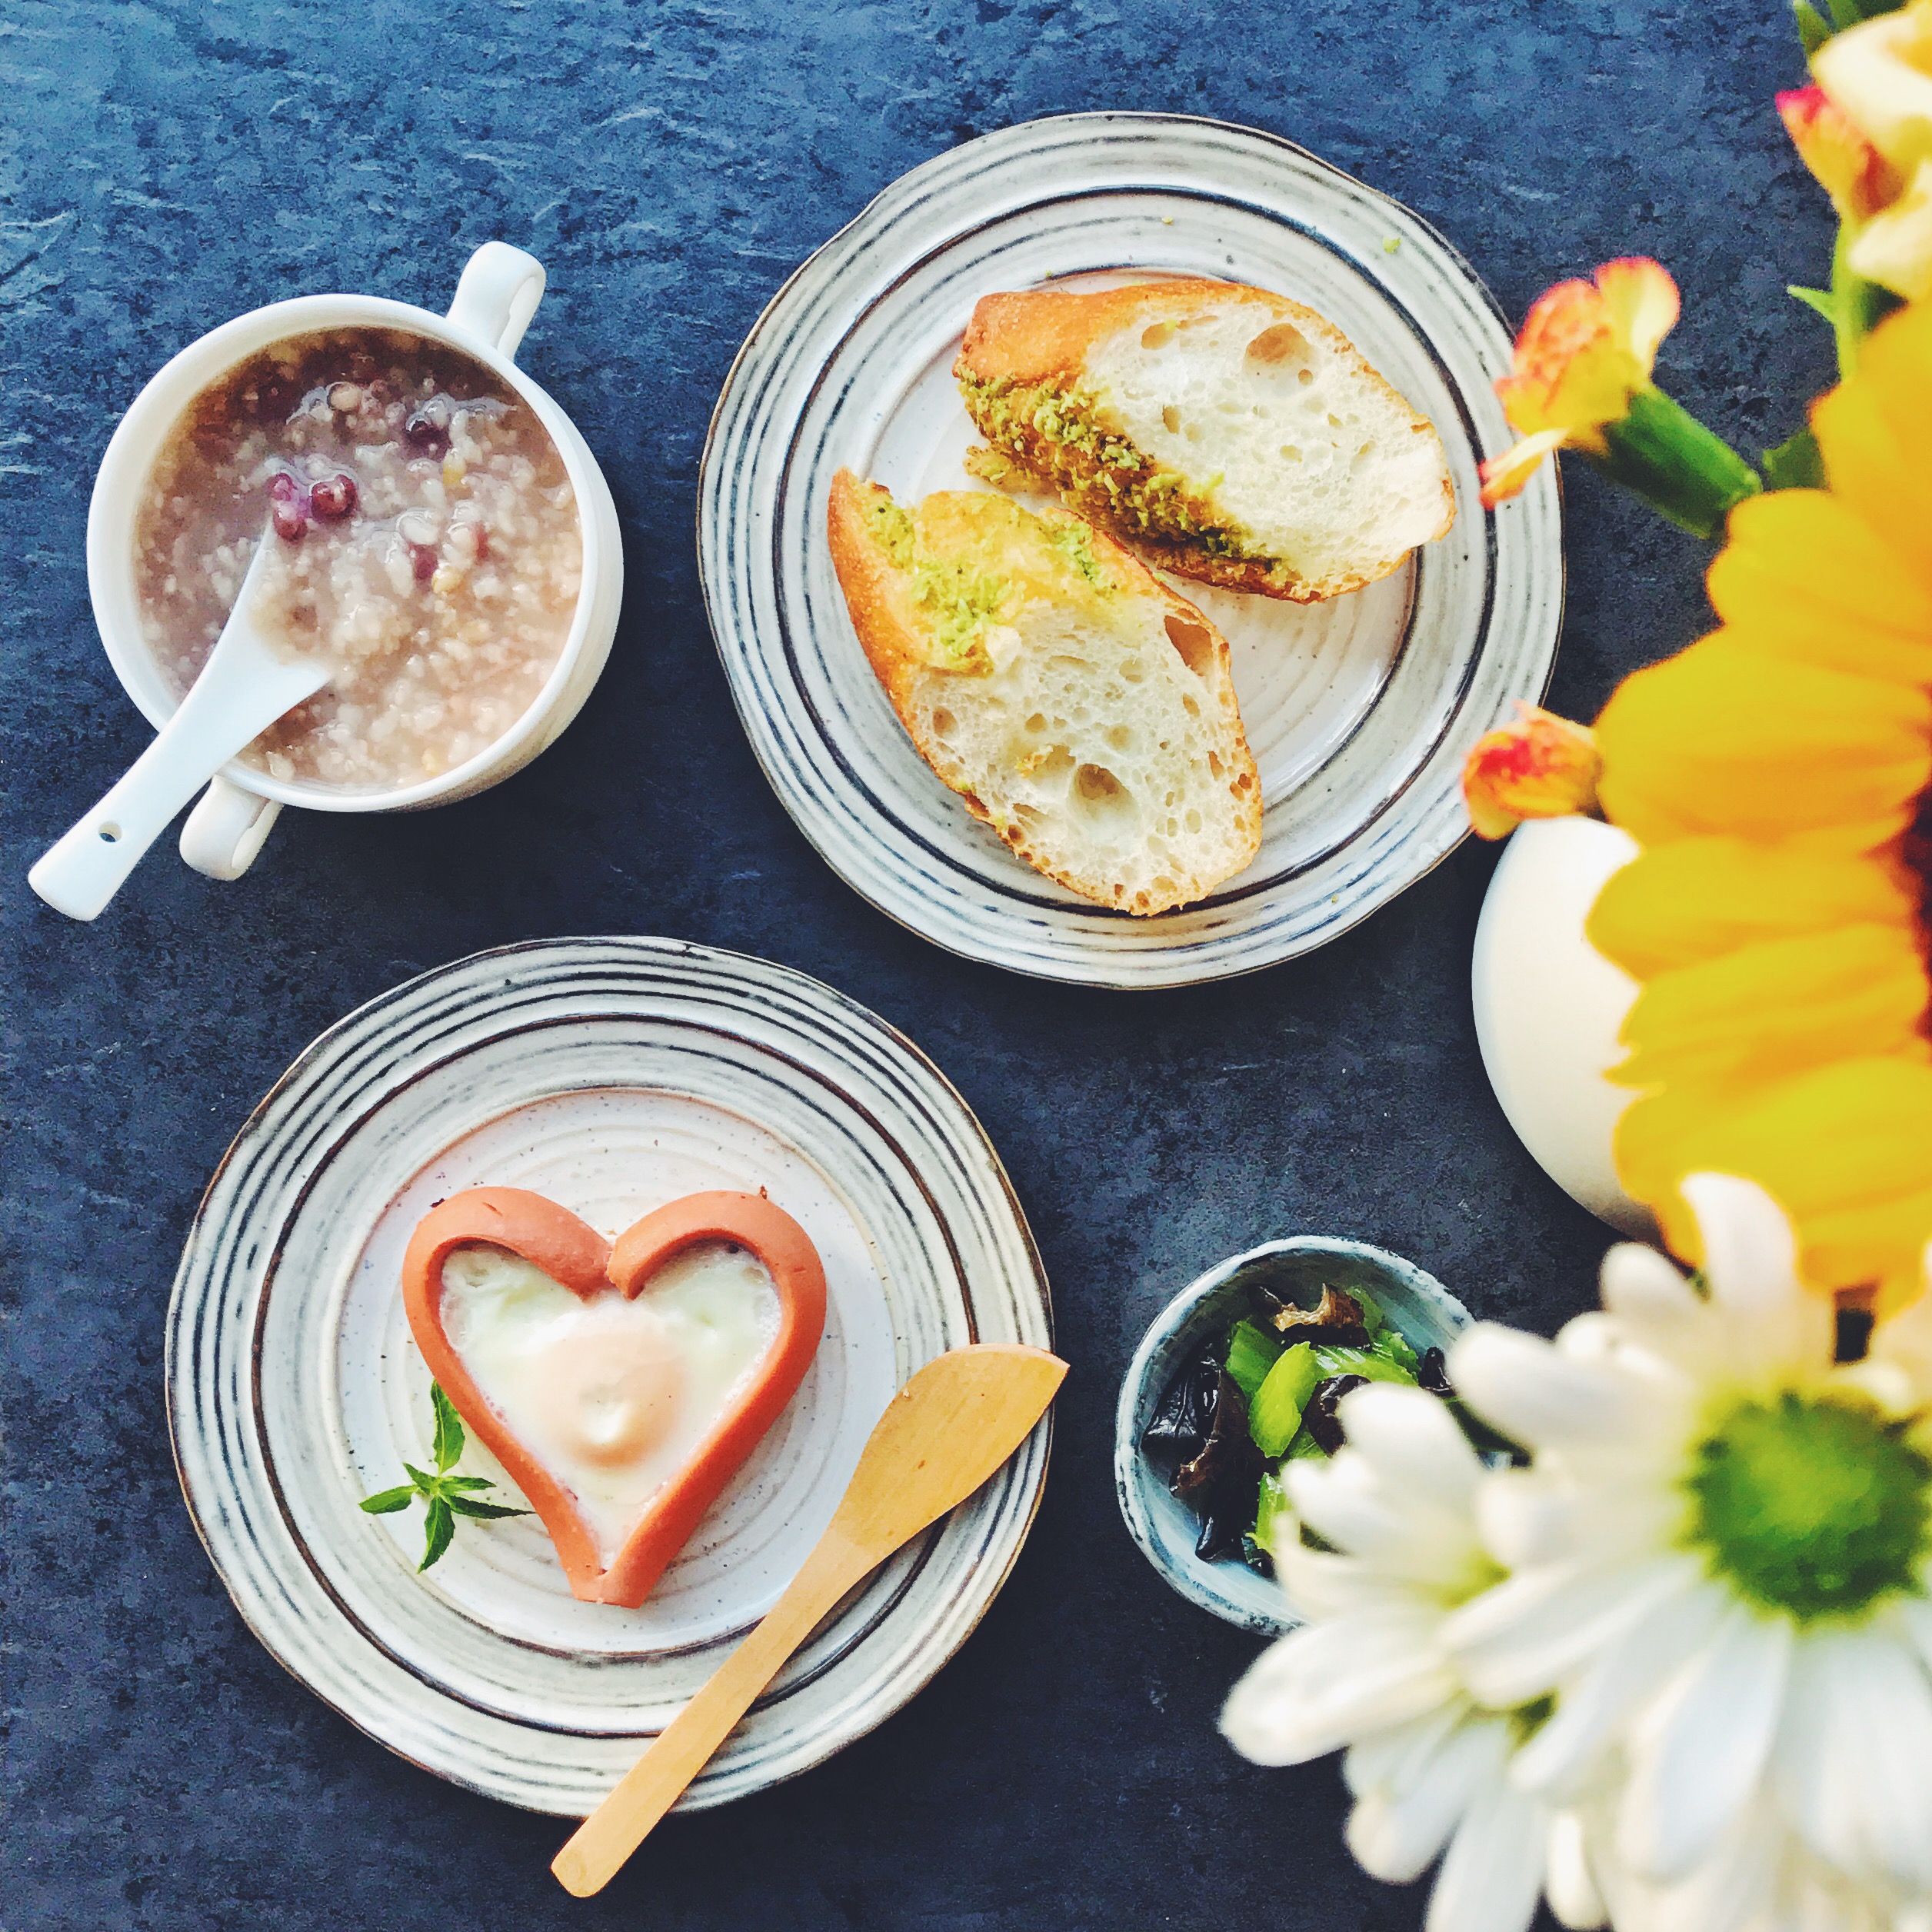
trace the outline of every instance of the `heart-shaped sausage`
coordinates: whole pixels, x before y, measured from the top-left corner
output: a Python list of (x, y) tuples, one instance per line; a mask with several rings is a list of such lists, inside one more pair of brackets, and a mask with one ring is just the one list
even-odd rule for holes
[[(690, 1195), (648, 1214), (611, 1244), (571, 1212), (533, 1191), (483, 1187), (445, 1199), (421, 1221), (411, 1237), (402, 1267), (405, 1302), (413, 1335), (432, 1373), (464, 1421), (502, 1462), (550, 1532), (575, 1595), (582, 1600), (636, 1608), (798, 1388), (822, 1335), (827, 1291), (821, 1257), (799, 1224), (762, 1196), (721, 1191)], [(647, 1327), (603, 1305), (613, 1295), (634, 1304), (652, 1277), (696, 1243), (734, 1243), (758, 1257), (777, 1293), (775, 1331), (740, 1388), (710, 1419), (692, 1451), (654, 1491), (615, 1553), (609, 1557), (577, 1494), (527, 1444), (480, 1386), (445, 1326), (445, 1269), (454, 1251), (473, 1246), (508, 1251), (575, 1297), (586, 1307), (621, 1317), (583, 1329), (569, 1359), (545, 1367), (550, 1388), (578, 1406), (573, 1426), (593, 1431), (588, 1453), (595, 1461), (657, 1424), (651, 1418), (682, 1386), (679, 1365), (654, 1341), (640, 1351), (625, 1329)]]

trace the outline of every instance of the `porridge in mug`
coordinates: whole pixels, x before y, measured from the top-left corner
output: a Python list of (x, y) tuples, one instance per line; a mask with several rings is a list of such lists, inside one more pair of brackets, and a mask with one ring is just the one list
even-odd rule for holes
[(485, 749), (521, 717), (560, 658), (578, 601), (582, 545), (576, 506), (562, 458), (535, 414), (485, 366), (456, 350), (406, 331), (358, 327), (293, 336), (257, 354), (198, 397), (157, 458), (136, 521), (136, 579), (145, 641), (178, 696), (193, 684), (220, 634), (264, 532), (275, 549), (257, 581), (256, 621), (272, 644), (327, 665), (332, 681), (252, 742), (243, 759), (275, 777), (359, 791), (394, 789), (442, 774)]

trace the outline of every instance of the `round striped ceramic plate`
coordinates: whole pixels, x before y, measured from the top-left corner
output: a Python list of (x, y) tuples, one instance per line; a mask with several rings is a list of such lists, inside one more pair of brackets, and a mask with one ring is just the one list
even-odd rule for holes
[[(1438, 862), (1466, 831), (1457, 775), (1473, 741), (1545, 688), (1562, 603), (1561, 502), (1553, 465), (1499, 518), (1477, 507), (1477, 462), (1511, 440), (1491, 384), (1510, 366), (1511, 340), (1494, 305), (1462, 259), (1418, 217), (1287, 142), (1252, 130), (1179, 117), (1088, 114), (1034, 122), (970, 142), (904, 176), (798, 270), (754, 325), (728, 378), (712, 422), (701, 478), (700, 562), (711, 625), (751, 741), (782, 801), (830, 864), (855, 890), (911, 929), (958, 953), (1044, 978), (1134, 988), (1197, 982), (1255, 969), (1317, 947), (1361, 919)], [(1441, 433), (1460, 505), (1454, 528), (1393, 576), (1355, 595), (1309, 608), (1181, 583), (1230, 635), (1242, 713), (1261, 771), (1266, 809), (1262, 851), (1249, 868), (1195, 908), (1144, 921), (1088, 904), (1024, 865), (924, 766), (873, 678), (845, 612), (824, 536), (828, 489), (841, 466), (875, 477), (901, 497), (975, 485), (960, 463), (973, 438), (949, 371), (975, 299), (993, 290), (1179, 273), (1244, 281), (1307, 302), (1334, 321)]]
[[(829, 1520), (871, 1427), (898, 1387), (932, 1356), (972, 1341), (1051, 1343), (1046, 1282), (998, 1159), (961, 1099), (922, 1054), (874, 1016), (812, 980), (759, 961), (661, 940), (584, 938), (481, 954), (405, 984), (342, 1021), (307, 1051), (251, 1117), (213, 1178), (186, 1246), (169, 1314), (167, 1377), (176, 1457), (195, 1524), (245, 1619), (281, 1663), (363, 1730), (424, 1767), (498, 1799), (568, 1816), (590, 1809), (777, 1597)], [(826, 1337), (798, 1395), (639, 1611), (578, 1603), (535, 1520), (464, 1524), (447, 1555), (420, 1575), (421, 1512), (371, 1517), (358, 1502), (429, 1459), (429, 1379), (401, 1310), (398, 1265), (411, 1227), (435, 1199), (485, 1182), (537, 1188), (611, 1234), (667, 1200), (706, 1188), (764, 1189), (808, 1229), (828, 1267)], [(883, 1720), (926, 1684), (972, 1630), (1018, 1557), (1045, 1478), (1047, 1424), (987, 1487), (856, 1591), (800, 1652), (685, 1795), (686, 1807), (715, 1805), (802, 1771)], [(461, 1468), (502, 1481), (503, 1471), (472, 1438)]]

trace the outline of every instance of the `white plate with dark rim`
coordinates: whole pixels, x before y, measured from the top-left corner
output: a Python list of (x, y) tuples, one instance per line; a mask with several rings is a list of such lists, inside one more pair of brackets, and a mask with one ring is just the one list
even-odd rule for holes
[[(1047, 1282), (1001, 1163), (962, 1099), (916, 1048), (874, 1015), (812, 979), (764, 962), (666, 940), (549, 941), (478, 955), (405, 984), (348, 1017), (309, 1047), (255, 1112), (217, 1171), (188, 1237), (168, 1313), (167, 1388), (177, 1464), (198, 1531), (245, 1621), (278, 1661), (355, 1724), (423, 1767), (495, 1798), (566, 1817), (592, 1807), (778, 1595), (829, 1519), (873, 1422), (910, 1374), (938, 1354), (974, 1341), (1051, 1344)], [(462, 1524), (448, 1554), (420, 1575), (421, 1514), (371, 1517), (358, 1502), (428, 1456), (429, 1379), (401, 1310), (398, 1264), (411, 1227), (436, 1198), (485, 1182), (537, 1188), (611, 1234), (662, 1202), (705, 1188), (764, 1188), (810, 1232), (828, 1267), (827, 1334), (800, 1392), (639, 1611), (577, 1603), (535, 1520)], [(982, 1491), (857, 1589), (804, 1646), (681, 1800), (688, 1809), (718, 1804), (806, 1770), (884, 1720), (927, 1683), (970, 1634), (1017, 1560), (1045, 1480), (1049, 1422)], [(461, 1467), (503, 1481), (503, 1471), (471, 1437)]]
[[(1511, 366), (1511, 336), (1492, 299), (1458, 255), (1417, 215), (1287, 142), (1254, 130), (1180, 116), (1088, 113), (1032, 122), (969, 142), (903, 176), (798, 269), (756, 323), (731, 369), (712, 420), (701, 468), (698, 531), (701, 576), (711, 627), (753, 748), (784, 804), (835, 871), (882, 911), (949, 950), (1021, 972), (1075, 983), (1138, 989), (1201, 982), (1257, 969), (1325, 944), (1423, 875), (1467, 833), (1458, 774), (1470, 745), (1547, 686), (1563, 598), (1561, 498), (1553, 464), (1501, 517), (1478, 508), (1477, 464), (1512, 441), (1491, 385)], [(936, 488), (979, 488), (960, 462), (974, 438), (949, 371), (975, 299), (998, 288), (1103, 284), (1173, 273), (1246, 281), (1306, 302), (1336, 322), (1442, 435), (1457, 494), (1455, 525), (1392, 576), (1351, 596), (1307, 608), (1174, 580), (1229, 635), (1242, 714), (1263, 778), (1264, 846), (1252, 865), (1199, 905), (1146, 921), (1089, 904), (1024, 865), (923, 764), (878, 688), (850, 625), (823, 534), (831, 478), (847, 466), (914, 499)]]

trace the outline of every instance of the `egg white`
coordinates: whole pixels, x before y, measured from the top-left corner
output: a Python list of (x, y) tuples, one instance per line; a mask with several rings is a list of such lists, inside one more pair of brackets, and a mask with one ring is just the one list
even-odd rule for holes
[[(673, 1255), (630, 1301), (613, 1288), (585, 1300), (519, 1256), (487, 1244), (466, 1244), (452, 1250), (443, 1266), (442, 1325), (451, 1345), (487, 1401), (537, 1461), (572, 1494), (608, 1565), (660, 1489), (688, 1464), (772, 1346), (781, 1322), (780, 1298), (768, 1271), (752, 1253), (734, 1243), (698, 1243)], [(623, 1453), (621, 1437), (631, 1397), (620, 1381), (600, 1381), (599, 1366), (637, 1347), (661, 1352), (675, 1363), (677, 1387), (668, 1426), (641, 1452)], [(578, 1368), (585, 1387), (560, 1404), (552, 1365), (562, 1357)]]

